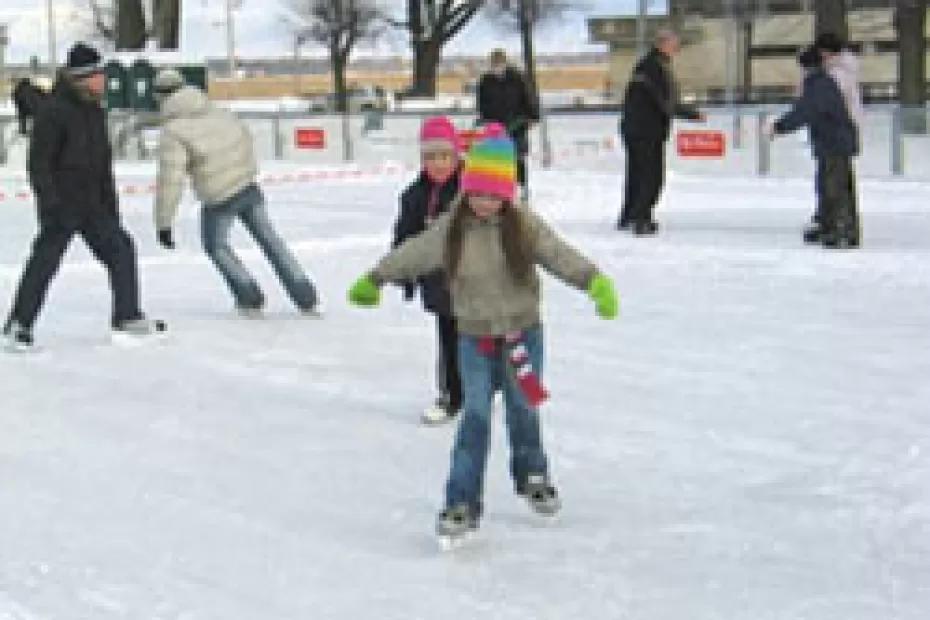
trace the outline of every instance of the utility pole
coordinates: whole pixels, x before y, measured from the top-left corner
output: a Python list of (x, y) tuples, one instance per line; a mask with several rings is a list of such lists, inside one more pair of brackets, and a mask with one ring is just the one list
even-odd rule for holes
[(638, 0), (638, 8), (636, 28), (636, 41), (637, 57), (643, 57), (647, 50), (647, 38), (648, 10), (649, 0)]
[(228, 71), (230, 79), (235, 77), (237, 68), (235, 55), (236, 51), (236, 41), (233, 0), (226, 0), (226, 23), (227, 51)]

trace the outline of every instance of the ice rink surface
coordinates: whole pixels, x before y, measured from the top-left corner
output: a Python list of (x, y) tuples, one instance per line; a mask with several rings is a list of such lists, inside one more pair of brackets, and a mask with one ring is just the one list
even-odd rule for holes
[[(487, 511), (478, 539), (453, 554), (440, 554), (431, 531), (442, 497), (454, 427), (424, 428), (417, 417), (432, 396), (433, 325), (417, 304), (403, 304), (399, 290), (387, 289), (382, 310), (366, 312), (346, 306), (344, 290), (387, 246), (402, 176), (280, 184), (266, 188), (273, 218), (318, 283), (328, 313), (322, 322), (298, 318), (244, 233), (235, 240), (264, 285), (270, 306), (267, 320), (249, 321), (234, 316), (229, 296), (199, 248), (197, 210), (188, 198), (177, 229), (180, 248), (171, 254), (155, 247), (148, 196), (123, 196), (124, 217), (139, 246), (145, 310), (170, 322), (172, 336), (165, 343), (127, 350), (109, 344), (107, 277), (76, 241), (35, 331), (41, 350), (29, 356), (0, 355), (0, 620), (77, 619), (239, 620), (476, 618), (509, 619), (752, 620), (926, 620), (930, 601), (930, 184), (865, 180), (861, 185), (865, 248), (831, 253), (801, 244), (800, 231), (814, 205), (810, 181), (673, 177), (660, 208), (662, 234), (639, 240), (612, 230), (621, 195), (619, 174), (552, 170), (534, 176), (534, 207), (616, 279), (623, 300), (620, 321), (600, 322), (586, 297), (550, 279), (546, 283), (547, 383), (554, 395), (543, 416), (552, 470), (566, 505), (560, 521), (544, 525), (511, 493), (503, 428), (497, 419), (486, 490)], [(28, 202), (6, 201), (0, 210), (0, 301), (8, 305), (36, 224)]]

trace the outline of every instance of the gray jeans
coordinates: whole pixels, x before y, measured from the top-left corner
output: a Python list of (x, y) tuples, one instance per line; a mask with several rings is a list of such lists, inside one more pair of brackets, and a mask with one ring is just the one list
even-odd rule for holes
[(207, 254), (222, 275), (234, 296), (237, 307), (251, 309), (261, 308), (264, 304), (264, 296), (259, 286), (236, 254), (229, 242), (231, 227), (235, 220), (240, 220), (264, 253), (295, 305), (302, 310), (313, 309), (317, 303), (316, 290), (285, 242), (276, 232), (268, 216), (262, 192), (256, 184), (251, 184), (227, 201), (214, 205), (208, 205), (202, 210), (201, 229), (203, 245)]

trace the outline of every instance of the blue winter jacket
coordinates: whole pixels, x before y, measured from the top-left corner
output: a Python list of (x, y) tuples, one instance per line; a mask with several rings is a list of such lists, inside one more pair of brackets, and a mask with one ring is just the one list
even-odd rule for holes
[(802, 94), (789, 111), (776, 121), (774, 128), (777, 133), (788, 133), (796, 131), (805, 126), (809, 127), (815, 156), (854, 156), (859, 154), (859, 140), (858, 131), (848, 111), (847, 106), (838, 85), (832, 77), (821, 68), (809, 74), (804, 80)]

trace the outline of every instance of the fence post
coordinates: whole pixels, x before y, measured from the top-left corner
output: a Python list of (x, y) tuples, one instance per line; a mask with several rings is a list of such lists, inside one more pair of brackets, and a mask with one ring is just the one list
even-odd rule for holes
[(283, 138), (281, 134), (281, 123), (280, 112), (273, 114), (272, 121), (273, 145), (275, 160), (283, 160)]
[(552, 149), (548, 129), (548, 117), (543, 112), (540, 124), (540, 135), (542, 143), (542, 165), (544, 169), (550, 169), (552, 165)]
[(351, 131), (350, 112), (347, 110), (342, 113), (342, 127), (343, 149), (343, 160), (347, 163), (352, 161), (353, 157), (352, 141), (350, 133)]
[(771, 141), (766, 134), (766, 126), (768, 117), (768, 113), (764, 110), (758, 112), (757, 119), (757, 143), (758, 147), (757, 152), (757, 172), (759, 176), (766, 176), (770, 173), (771, 167)]
[(8, 149), (6, 137), (6, 129), (7, 125), (5, 121), (0, 121), (0, 165), (4, 165), (7, 163), (8, 153)]
[(743, 145), (742, 142), (742, 113), (738, 106), (734, 105), (733, 110), (733, 149), (741, 149)]
[(903, 151), (902, 128), (902, 109), (900, 105), (893, 108), (892, 113), (891, 144), (890, 143), (891, 169), (892, 175), (899, 176), (903, 174)]

